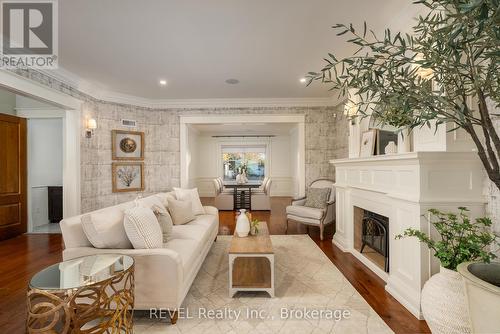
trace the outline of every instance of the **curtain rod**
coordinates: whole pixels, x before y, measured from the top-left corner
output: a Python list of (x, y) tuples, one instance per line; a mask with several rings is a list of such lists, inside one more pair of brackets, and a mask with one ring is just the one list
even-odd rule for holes
[(274, 135), (215, 135), (211, 137), (214, 138), (255, 138), (266, 137), (266, 138), (273, 137), (277, 137)]

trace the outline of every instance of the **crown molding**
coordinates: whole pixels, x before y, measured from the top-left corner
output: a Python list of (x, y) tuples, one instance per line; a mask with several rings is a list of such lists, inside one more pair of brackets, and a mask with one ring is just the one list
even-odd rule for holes
[(61, 67), (56, 70), (37, 70), (41, 73), (54, 79), (98, 100), (114, 103), (132, 105), (145, 108), (156, 109), (177, 109), (244, 108), (279, 108), (336, 106), (343, 100), (333, 96), (329, 97), (301, 98), (220, 98), (198, 99), (151, 99), (110, 91), (103, 86), (94, 84), (84, 80), (75, 74)]

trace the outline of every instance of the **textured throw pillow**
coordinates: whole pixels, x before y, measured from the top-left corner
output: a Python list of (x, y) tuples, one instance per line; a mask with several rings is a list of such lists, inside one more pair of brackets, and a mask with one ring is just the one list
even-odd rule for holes
[(133, 247), (126, 234), (123, 224), (124, 215), (122, 210), (115, 208), (110, 208), (99, 212), (92, 213), (82, 216), (81, 223), (85, 234), (92, 245), (96, 248), (121, 249), (129, 249)]
[(331, 189), (329, 188), (309, 188), (304, 206), (309, 207), (315, 208), (324, 209), (327, 207), (327, 203), (330, 195)]
[(189, 189), (174, 188), (175, 195), (177, 199), (177, 200), (184, 201), (191, 201), (192, 207), (192, 211), (194, 215), (200, 215), (205, 214), (205, 212), (199, 196), (197, 188)]
[(124, 222), (123, 221), (124, 228), (129, 239), (135, 249), (143, 249), (162, 248), (163, 241), (161, 228), (155, 215), (152, 210), (144, 207), (138, 206), (125, 211)]
[(156, 217), (162, 231), (163, 241), (163, 243), (169, 242), (173, 227), (173, 222), (171, 217), (167, 210), (162, 206), (155, 205), (150, 209), (152, 209)]
[(181, 201), (172, 199), (168, 201), (168, 209), (173, 221), (173, 225), (180, 225), (185, 224), (195, 219), (195, 217), (192, 210), (192, 206), (191, 201)]

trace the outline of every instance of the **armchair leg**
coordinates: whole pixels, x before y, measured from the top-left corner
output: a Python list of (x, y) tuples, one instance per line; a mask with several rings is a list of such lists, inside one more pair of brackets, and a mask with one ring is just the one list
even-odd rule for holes
[(286, 219), (285, 230), (285, 235), (288, 234), (288, 225), (289, 221), (290, 220)]
[(323, 238), (324, 229), (324, 225), (322, 221), (320, 224), (320, 240), (323, 241), (324, 237)]

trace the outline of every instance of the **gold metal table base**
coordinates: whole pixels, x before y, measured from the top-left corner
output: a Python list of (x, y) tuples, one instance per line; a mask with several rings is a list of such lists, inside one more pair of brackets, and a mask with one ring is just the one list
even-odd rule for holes
[(62, 290), (45, 290), (30, 288), (27, 295), (28, 308), (27, 327), (27, 333), (33, 334), (44, 333), (59, 333), (63, 334), (70, 333), (80, 334), (113, 333), (133, 333), (134, 282), (134, 264), (126, 270), (109, 279), (93, 284), (74, 289)]

